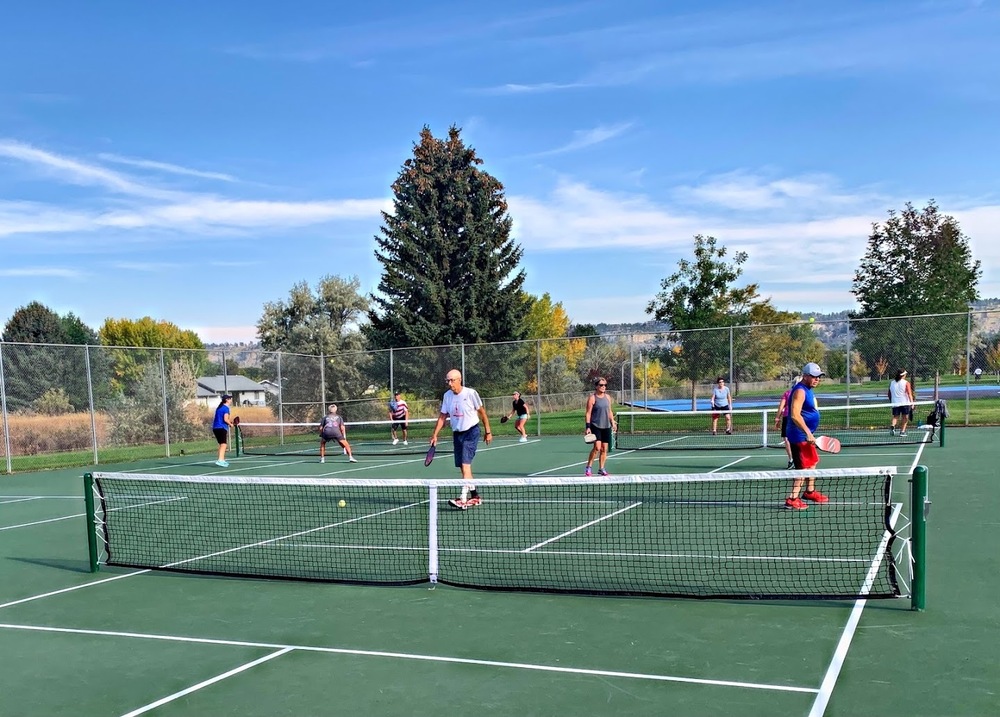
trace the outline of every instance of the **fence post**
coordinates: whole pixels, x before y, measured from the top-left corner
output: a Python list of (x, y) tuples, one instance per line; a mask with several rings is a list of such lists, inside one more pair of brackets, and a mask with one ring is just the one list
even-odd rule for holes
[(279, 435), (283, 443), (283, 427), (284, 423), (283, 418), (283, 385), (281, 363), (282, 352), (279, 350), (277, 353), (277, 373), (278, 395), (278, 413)]
[(12, 473), (11, 441), (10, 436), (9, 415), (7, 409), (6, 391), (5, 376), (3, 358), (3, 350), (4, 342), (0, 339), (0, 412), (2, 412), (4, 441), (6, 461), (6, 471), (8, 474)]
[(635, 405), (635, 389), (634, 385), (635, 375), (635, 354), (634, 335), (629, 333), (629, 366), (630, 372), (629, 379), (629, 399), (631, 407), (634, 409)]
[(930, 507), (930, 501), (928, 495), (928, 472), (925, 466), (919, 465), (914, 469), (911, 479), (911, 547), (913, 566), (911, 609), (919, 611), (924, 610), (926, 602), (926, 523)]
[(390, 347), (388, 350), (389, 352), (389, 386), (391, 395), (396, 389), (394, 377), (394, 349)]
[(729, 326), (729, 367), (728, 386), (734, 386), (734, 366), (735, 362), (734, 349), (734, 342), (733, 335), (734, 331), (733, 326)]
[(327, 394), (325, 380), (325, 354), (321, 351), (319, 356), (320, 366), (320, 377), (321, 391), (319, 411), (319, 416), (326, 416)]
[(88, 395), (92, 433), (92, 440), (94, 463), (97, 466), (99, 462), (99, 455), (98, 438), (96, 424), (96, 409), (94, 399), (92, 372), (90, 356), (90, 345), (85, 345), (85, 360)]
[(166, 375), (164, 350), (161, 346), (159, 354), (161, 375), (162, 405), (165, 448), (165, 453), (166, 457), (170, 457), (169, 422), (167, 377)]
[(541, 387), (542, 375), (542, 344), (541, 339), (536, 339), (536, 369), (537, 373), (535, 410), (534, 411), (536, 418), (536, 435), (540, 437), (542, 429), (541, 425), (542, 385)]
[(846, 405), (850, 406), (851, 402), (852, 365), (851, 330), (850, 320), (848, 317), (847, 321), (846, 344)]
[(965, 425), (969, 427), (970, 421), (970, 385), (971, 363), (971, 341), (972, 319), (972, 307), (969, 307), (967, 315), (967, 331), (965, 375), (966, 381), (965, 412)]

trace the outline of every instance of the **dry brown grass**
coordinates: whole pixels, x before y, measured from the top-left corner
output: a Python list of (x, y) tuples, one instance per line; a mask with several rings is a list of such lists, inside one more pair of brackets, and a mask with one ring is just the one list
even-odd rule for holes
[[(88, 449), (92, 447), (93, 436), (90, 413), (72, 413), (56, 416), (39, 416), (8, 415), (12, 455), (35, 455), (43, 453)], [(107, 442), (109, 419), (103, 414), (96, 414), (94, 423), (99, 446), (104, 446)], [(4, 449), (0, 443), (0, 452)]]
[[(68, 451), (87, 450), (93, 448), (93, 435), (89, 411), (53, 416), (8, 414), (12, 456), (25, 456)], [(233, 414), (248, 422), (267, 423), (277, 420), (269, 407), (241, 407), (233, 408)], [(204, 426), (207, 435), (214, 416), (214, 410), (192, 405), (185, 408), (186, 418), (192, 426)], [(96, 413), (94, 422), (96, 429), (98, 448), (107, 447), (110, 443), (110, 419), (105, 413)], [(0, 439), (0, 455), (4, 455), (5, 445)]]

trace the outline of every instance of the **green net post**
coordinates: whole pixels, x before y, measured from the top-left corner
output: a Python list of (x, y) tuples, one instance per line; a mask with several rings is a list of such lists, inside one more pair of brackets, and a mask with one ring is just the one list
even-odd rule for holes
[(942, 414), (939, 418), (939, 424), (938, 428), (939, 434), (939, 443), (940, 447), (944, 447), (945, 443), (945, 431), (946, 419)]
[(234, 428), (234, 441), (235, 445), (236, 457), (241, 457), (239, 456), (244, 455), (243, 450), (243, 445), (241, 429), (239, 425), (235, 425)]
[(911, 479), (911, 531), (913, 570), (911, 608), (918, 611), (924, 610), (926, 597), (926, 526), (930, 505), (928, 494), (928, 472), (926, 466), (918, 466), (914, 469)]
[(95, 505), (94, 496), (94, 481), (91, 473), (86, 473), (84, 477), (85, 481), (85, 501), (88, 542), (90, 565), (91, 572), (97, 572), (99, 568), (98, 546), (96, 530)]

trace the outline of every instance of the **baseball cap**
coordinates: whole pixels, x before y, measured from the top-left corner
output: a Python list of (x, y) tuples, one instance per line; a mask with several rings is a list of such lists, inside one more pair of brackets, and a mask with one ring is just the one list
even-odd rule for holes
[(825, 374), (818, 364), (810, 362), (803, 367), (802, 372), (803, 376), (820, 377), (825, 376)]
[(232, 395), (230, 394), (224, 394), (219, 398), (222, 400), (232, 399)]
[(396, 390), (395, 392), (394, 390), (394, 395), (401, 395), (401, 391), (400, 390)]

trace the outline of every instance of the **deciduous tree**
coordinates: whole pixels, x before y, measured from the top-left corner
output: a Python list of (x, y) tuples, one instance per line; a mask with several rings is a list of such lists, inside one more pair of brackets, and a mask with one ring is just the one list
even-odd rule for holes
[(682, 350), (675, 354), (675, 370), (678, 376), (690, 382), (693, 410), (695, 406), (697, 381), (708, 381), (729, 367), (729, 332), (719, 328), (744, 323), (758, 296), (756, 283), (741, 287), (733, 286), (742, 274), (741, 266), (749, 256), (744, 252), (735, 253), (731, 261), (727, 261), (727, 249), (710, 236), (696, 235), (694, 239), (693, 260), (680, 259), (677, 271), (661, 282), (661, 290), (647, 306), (647, 313), (652, 314), (656, 320), (668, 322), (672, 330), (671, 337), (680, 343)]
[[(870, 368), (879, 356), (886, 357), (893, 371), (907, 367), (911, 375), (929, 375), (949, 368), (964, 346), (968, 305), (978, 298), (978, 283), (982, 273), (980, 262), (973, 259), (969, 241), (954, 218), (941, 213), (932, 200), (922, 211), (907, 203), (901, 212), (890, 211), (886, 222), (873, 224), (866, 252), (855, 274), (852, 290), (862, 308), (851, 317), (867, 321), (851, 322), (858, 335), (855, 344)], [(890, 322), (875, 319), (904, 316), (913, 317), (904, 321)], [(959, 314), (954, 316), (922, 317), (929, 314)]]

